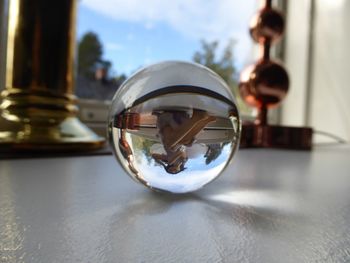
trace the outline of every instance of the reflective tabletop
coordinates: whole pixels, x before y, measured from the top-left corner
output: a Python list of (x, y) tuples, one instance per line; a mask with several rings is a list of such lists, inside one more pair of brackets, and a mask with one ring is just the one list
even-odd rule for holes
[(118, 165), (113, 156), (105, 156), (4, 160), (0, 161), (0, 262), (179, 262), (350, 262), (350, 145), (318, 146), (311, 152), (275, 150), (240, 150), (234, 161), (221, 177), (197, 192), (184, 195), (175, 195), (155, 193), (132, 181)]

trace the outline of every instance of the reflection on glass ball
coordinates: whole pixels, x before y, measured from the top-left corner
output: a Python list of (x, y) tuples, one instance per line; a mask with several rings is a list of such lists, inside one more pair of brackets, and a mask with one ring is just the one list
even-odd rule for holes
[(149, 66), (137, 72), (120, 87), (114, 97), (110, 111), (109, 122), (109, 135), (111, 144), (118, 161), (130, 176), (151, 189), (175, 193), (183, 193), (195, 191), (218, 177), (232, 158), (238, 146), (240, 135), (240, 119), (234, 98), (229, 88), (217, 74), (205, 67), (200, 65), (182, 62), (164, 62)]

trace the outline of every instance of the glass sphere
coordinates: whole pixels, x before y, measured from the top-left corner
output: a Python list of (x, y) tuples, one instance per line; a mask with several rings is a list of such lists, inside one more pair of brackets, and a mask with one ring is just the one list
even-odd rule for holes
[(228, 86), (217, 74), (205, 67), (197, 64), (170, 61), (152, 65), (140, 70), (123, 83), (114, 96), (109, 115), (109, 138), (116, 157), (120, 164), (133, 179), (152, 189), (174, 193), (184, 193), (194, 191), (209, 183), (220, 175), (232, 158), (239, 144), (241, 124), (234, 97)]

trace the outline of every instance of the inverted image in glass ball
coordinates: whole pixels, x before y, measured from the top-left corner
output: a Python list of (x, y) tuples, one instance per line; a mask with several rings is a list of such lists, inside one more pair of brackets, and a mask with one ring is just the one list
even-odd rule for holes
[(131, 177), (151, 189), (174, 193), (184, 193), (194, 191), (204, 186), (219, 176), (232, 158), (239, 144), (241, 125), (239, 116), (234, 97), (228, 86), (217, 74), (205, 67), (197, 64), (170, 61), (152, 65), (141, 70), (136, 73), (123, 83), (114, 96), (109, 116), (109, 138), (116, 157), (120, 164)]

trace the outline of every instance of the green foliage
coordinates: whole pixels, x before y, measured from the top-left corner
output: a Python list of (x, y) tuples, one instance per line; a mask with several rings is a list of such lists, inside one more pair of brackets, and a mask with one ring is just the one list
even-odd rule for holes
[(205, 155), (203, 156), (207, 159), (205, 159), (205, 163), (208, 165), (209, 164), (213, 161), (217, 159), (221, 154), (224, 145), (222, 144), (210, 144), (208, 145), (207, 146), (207, 151)]
[(237, 81), (235, 78), (236, 73), (236, 69), (234, 65), (234, 56), (233, 51), (234, 41), (231, 40), (224, 49), (220, 58), (217, 54), (218, 52), (219, 41), (207, 42), (203, 40), (201, 41), (202, 47), (201, 51), (194, 52), (193, 61), (200, 64), (201, 64), (209, 68), (215, 72), (222, 77), (224, 81), (228, 84), (232, 91), (235, 95), (237, 99), (238, 107), (243, 114), (251, 115), (252, 110), (243, 102), (239, 94)]
[(96, 67), (100, 64), (104, 63), (111, 68), (111, 62), (102, 60), (103, 51), (103, 47), (97, 35), (93, 32), (88, 32), (80, 39), (78, 46), (78, 74), (89, 78), (93, 78), (95, 73)]
[(202, 50), (194, 53), (193, 60), (195, 62), (204, 65), (211, 69), (223, 78), (228, 85), (230, 86), (234, 93), (236, 93), (237, 87), (237, 83), (234, 77), (236, 70), (234, 64), (233, 51), (232, 53), (234, 42), (230, 41), (224, 49), (221, 57), (217, 59), (217, 51), (219, 43), (218, 41), (208, 42), (204, 41), (201, 41), (202, 46)]

